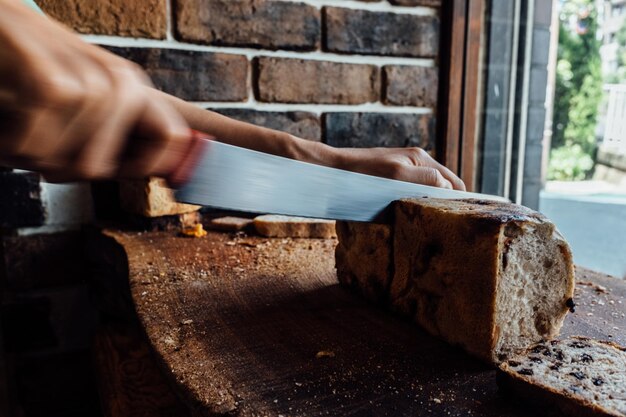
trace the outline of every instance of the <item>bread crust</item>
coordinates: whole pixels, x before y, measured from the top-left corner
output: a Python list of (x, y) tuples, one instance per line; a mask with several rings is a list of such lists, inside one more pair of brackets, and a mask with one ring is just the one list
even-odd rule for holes
[[(390, 226), (390, 239), (376, 239), (376, 230), (380, 225), (343, 226), (339, 228), (339, 243), (336, 257), (339, 282), (356, 287), (371, 300), (383, 301), (402, 314), (410, 317), (430, 333), (462, 348), (485, 361), (496, 364), (506, 356), (502, 351), (515, 329), (506, 323), (511, 320), (500, 306), (515, 300), (503, 282), (515, 287), (510, 274), (504, 275), (508, 247), (517, 244), (520, 236), (532, 235), (539, 248), (551, 252), (542, 256), (553, 257), (559, 268), (552, 278), (538, 278), (545, 280), (555, 278), (557, 294), (552, 294), (546, 299), (543, 314), (519, 318), (531, 322), (532, 332), (522, 334), (517, 342), (529, 339), (531, 343), (554, 336), (558, 333), (568, 309), (565, 302), (574, 295), (574, 272), (569, 248), (552, 223), (542, 215), (522, 206), (479, 200), (444, 200), (427, 198), (401, 200), (394, 203), (394, 217)], [(385, 245), (391, 242), (391, 251), (377, 251), (370, 248), (374, 245)], [(519, 332), (528, 332), (529, 323), (522, 323)]]
[(281, 237), (304, 238), (318, 238), (327, 239), (336, 237), (335, 225), (335, 221), (330, 220), (305, 218), (277, 215), (264, 215), (254, 218), (254, 226), (258, 234), (267, 237)]
[[(394, 273), (390, 295), (395, 309), (411, 317), (430, 333), (443, 338), (450, 343), (462, 346), (465, 350), (490, 362), (492, 358), (495, 306), (495, 293), (498, 271), (498, 255), (497, 250), (502, 222), (499, 216), (492, 217), (486, 216), (447, 215), (444, 222), (438, 200), (434, 205), (428, 198), (423, 201), (403, 200), (395, 204)], [(455, 262), (455, 257), (464, 257), (465, 262)]]
[[(541, 386), (533, 382), (532, 378), (515, 371), (506, 361), (499, 365), (496, 375), (496, 380), (499, 388), (502, 393), (531, 404), (536, 407), (540, 407), (547, 410), (555, 415), (564, 415), (578, 417), (590, 417), (601, 416), (624, 417), (625, 415), (616, 410), (610, 410), (597, 404), (580, 397), (545, 386)], [(602, 341), (593, 341), (595, 343), (623, 351), (626, 349), (612, 342)], [(588, 337), (574, 336), (567, 339), (588, 342), (592, 342)], [(522, 357), (530, 354), (534, 347), (530, 347), (518, 355)]]
[(498, 368), (496, 375), (496, 381), (501, 392), (505, 395), (509, 396), (514, 395), (517, 402), (542, 408), (543, 414), (558, 416), (587, 417), (597, 417), (604, 416), (623, 417), (623, 415), (607, 413), (600, 408), (592, 404), (585, 404), (571, 397), (566, 397), (551, 389), (546, 389), (514, 376)]
[(389, 304), (389, 288), (392, 276), (392, 229), (391, 225), (338, 221), (336, 225), (337, 236), (339, 241), (335, 251), (337, 274), (339, 282), (359, 293), (372, 302)]
[(233, 232), (241, 231), (250, 227), (253, 223), (253, 219), (244, 218), (231, 216), (227, 216), (223, 217), (215, 218), (209, 221), (209, 228), (215, 230)]

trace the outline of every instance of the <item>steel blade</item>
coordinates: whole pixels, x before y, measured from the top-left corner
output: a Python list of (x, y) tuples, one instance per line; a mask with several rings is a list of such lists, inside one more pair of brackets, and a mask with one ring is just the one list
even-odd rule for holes
[(473, 198), (508, 201), (501, 197), (438, 188), (366, 175), (289, 159), (217, 142), (212, 142), (201, 157), (189, 181), (175, 193), (178, 201), (225, 209), (256, 213), (267, 213), (341, 220), (371, 221), (394, 200), (410, 197), (429, 197), (450, 199)]

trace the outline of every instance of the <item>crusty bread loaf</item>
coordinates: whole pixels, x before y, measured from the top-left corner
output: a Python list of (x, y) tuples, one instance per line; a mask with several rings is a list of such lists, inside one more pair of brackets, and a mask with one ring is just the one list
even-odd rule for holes
[(337, 221), (336, 230), (339, 241), (335, 253), (338, 279), (343, 284), (351, 287), (372, 301), (387, 303), (389, 299), (389, 287), (391, 283), (392, 259), (392, 242), (391, 226), (384, 224), (377, 224)]
[(254, 227), (259, 234), (266, 237), (283, 237), (306, 238), (332, 238), (336, 237), (335, 226), (335, 221), (331, 220), (318, 219), (277, 215), (263, 215), (254, 218)]
[[(538, 213), (518, 205), (471, 200), (409, 199), (396, 202), (393, 224), (393, 246), (388, 276), (381, 273), (370, 274), (368, 278), (379, 277), (381, 284), (377, 289), (390, 288), (387, 293), (369, 299), (389, 299), (393, 309), (411, 317), (429, 332), (489, 362), (498, 363), (514, 350), (557, 335), (567, 311), (574, 291), (574, 273), (570, 249), (552, 223)], [(389, 261), (378, 251), (363, 252), (363, 245), (353, 244), (359, 240), (349, 236), (352, 230), (367, 236), (366, 226), (357, 229), (341, 228), (349, 233), (341, 233), (337, 259), (338, 280), (345, 283), (350, 281), (348, 270), (355, 276), (363, 276), (363, 271), (371, 271)], [(353, 280), (359, 285), (374, 288), (370, 280)], [(373, 291), (361, 289), (367, 296)]]
[(527, 402), (541, 406), (543, 410), (555, 411), (568, 416), (626, 416), (626, 349), (610, 342), (601, 342), (579, 337), (574, 337), (558, 341), (542, 342), (513, 357), (501, 364), (497, 374), (497, 382), (502, 392), (514, 395)]

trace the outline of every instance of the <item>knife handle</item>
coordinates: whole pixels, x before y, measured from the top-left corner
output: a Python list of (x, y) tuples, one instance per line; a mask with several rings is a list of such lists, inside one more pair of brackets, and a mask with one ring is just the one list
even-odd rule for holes
[(213, 136), (191, 129), (189, 131), (190, 136), (187, 150), (184, 156), (181, 160), (179, 164), (170, 174), (165, 177), (170, 186), (177, 189), (189, 180), (200, 158), (207, 150), (210, 145), (211, 141), (215, 139)]

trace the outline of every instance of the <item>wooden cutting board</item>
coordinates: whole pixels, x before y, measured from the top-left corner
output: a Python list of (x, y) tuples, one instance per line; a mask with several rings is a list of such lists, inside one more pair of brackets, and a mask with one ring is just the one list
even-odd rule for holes
[[(137, 315), (163, 373), (193, 415), (279, 416), (324, 415), (378, 416), (429, 415), (454, 416), (526, 416), (534, 413), (500, 396), (495, 383), (495, 371), (461, 351), (430, 336), (409, 321), (367, 303), (338, 284), (334, 269), (334, 240), (304, 239), (271, 239), (212, 233), (201, 239), (184, 238), (168, 232), (136, 233), (107, 231), (127, 256), (130, 291)], [(577, 312), (568, 316), (563, 334), (579, 334), (626, 344), (626, 283), (607, 276), (578, 269)]]

